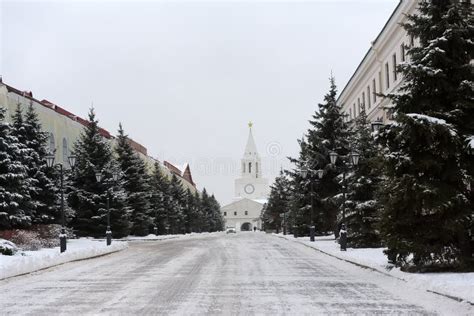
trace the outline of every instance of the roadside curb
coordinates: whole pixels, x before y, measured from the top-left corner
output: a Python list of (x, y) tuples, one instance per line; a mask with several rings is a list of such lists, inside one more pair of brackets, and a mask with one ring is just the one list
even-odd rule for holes
[[(379, 269), (372, 267), (350, 260), (346, 258), (339, 257), (335, 255), (322, 250), (318, 248), (313, 247), (304, 243), (304, 242), (297, 240), (292, 240), (291, 238), (287, 238), (276, 234), (272, 234), (272, 236), (305, 246), (306, 247), (314, 250), (334, 258), (343, 261), (347, 262), (362, 268), (377, 272), (386, 276), (400, 280), (404, 282), (408, 283), (408, 280), (398, 277)], [(427, 292), (442, 296), (458, 302), (462, 302), (467, 303), (474, 306), (474, 302), (458, 297), (448, 294), (443, 293), (433, 290), (426, 288), (421, 289)]]
[(107, 256), (124, 250), (128, 248), (128, 243), (123, 247), (106, 252), (100, 253), (96, 253), (91, 255), (87, 255), (83, 257), (79, 257), (67, 259), (64, 261), (60, 261), (61, 257), (55, 257), (51, 260), (59, 261), (49, 265), (41, 267), (28, 269), (26, 267), (25, 271), (14, 273), (10, 275), (0, 277), (0, 281), (2, 281), (17, 277), (22, 276), (41, 271), (45, 270), (59, 266), (69, 263), (88, 260), (101, 257)]

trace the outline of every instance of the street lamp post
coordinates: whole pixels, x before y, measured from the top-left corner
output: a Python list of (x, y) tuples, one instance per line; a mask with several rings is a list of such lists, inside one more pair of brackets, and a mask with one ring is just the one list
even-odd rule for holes
[[(310, 179), (311, 185), (311, 190), (310, 194), (311, 202), (310, 223), (310, 241), (313, 242), (315, 241), (315, 235), (314, 214), (314, 183), (315, 182)], [(311, 175), (316, 174), (319, 179), (321, 179), (323, 175), (323, 170), (317, 170), (315, 171), (308, 168), (305, 168), (300, 171), (301, 177), (306, 178), (310, 173)]]
[[(106, 204), (107, 212), (107, 219), (106, 240), (106, 246), (110, 246), (112, 242), (112, 234), (110, 222), (110, 207), (111, 191), (113, 188), (113, 186), (118, 180), (119, 175), (117, 171), (114, 170), (112, 173), (113, 178), (113, 182), (112, 186), (107, 189), (107, 200)], [(102, 171), (97, 171), (95, 174), (97, 182), (99, 183), (103, 180), (103, 175)]]
[(346, 219), (346, 205), (345, 207), (346, 201), (346, 175), (348, 167), (347, 163), (348, 163), (354, 166), (357, 166), (359, 162), (360, 154), (354, 151), (345, 156), (337, 154), (337, 153), (333, 151), (329, 153), (331, 165), (335, 165), (338, 158), (341, 158), (343, 165), (343, 182), (342, 187), (343, 191), (342, 216), (342, 222), (340, 232), (340, 243), (341, 251), (346, 251), (347, 243), (347, 232), (345, 223)]
[[(58, 167), (60, 172), (60, 181), (61, 203), (61, 232), (59, 236), (60, 240), (60, 252), (62, 253), (66, 251), (67, 238), (66, 229), (64, 203), (64, 169), (62, 163), (54, 164), (55, 156), (52, 154), (50, 154), (45, 157), (46, 161), (47, 167), (50, 168)], [(72, 170), (74, 168), (76, 160), (76, 156), (72, 155), (68, 157), (68, 162)]]

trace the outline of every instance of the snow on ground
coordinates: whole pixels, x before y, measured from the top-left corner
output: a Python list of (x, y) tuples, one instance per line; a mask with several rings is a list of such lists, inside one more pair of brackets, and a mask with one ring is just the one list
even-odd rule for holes
[(10, 277), (32, 272), (47, 268), (68, 262), (99, 256), (122, 250), (128, 247), (127, 242), (113, 242), (111, 246), (106, 246), (105, 241), (82, 238), (80, 239), (69, 239), (67, 243), (67, 249), (65, 253), (60, 253), (59, 247), (51, 248), (46, 248), (36, 251), (22, 251), (13, 256), (0, 255), (0, 280)]
[(340, 251), (340, 246), (335, 240), (333, 236), (316, 237), (315, 242), (310, 242), (309, 237), (303, 237), (295, 239), (292, 235), (286, 235), (278, 234), (277, 236), (306, 245), (338, 258), (367, 267), (403, 280), (418, 288), (464, 300), (474, 305), (474, 273), (410, 273), (402, 272), (400, 269), (388, 264), (386, 256), (383, 253), (384, 248), (371, 248), (359, 249), (347, 248), (347, 251)]
[(114, 254), (91, 260), (74, 262), (29, 275), (0, 281), (0, 314), (11, 315), (234, 315), (454, 315), (474, 315), (474, 306), (411, 287), (404, 281), (347, 263), (297, 243), (262, 233), (239, 232), (235, 234), (216, 234), (212, 236), (178, 238), (160, 242), (130, 242), (130, 248)]
[(66, 252), (60, 254), (59, 247), (46, 249), (46, 248), (36, 251), (27, 251), (19, 252), (13, 256), (8, 256), (0, 255), (0, 280), (10, 277), (32, 272), (51, 267), (68, 262), (91, 258), (122, 250), (128, 247), (127, 241), (155, 241), (171, 239), (178, 239), (211, 236), (217, 234), (223, 234), (218, 232), (216, 233), (194, 233), (183, 235), (161, 235), (157, 236), (152, 234), (143, 237), (133, 236), (129, 236), (123, 239), (113, 240), (112, 245), (107, 247), (104, 239), (90, 239), (86, 238), (76, 239), (69, 239)]
[(182, 234), (178, 235), (171, 235), (173, 234), (165, 235), (158, 235), (150, 234), (146, 236), (128, 236), (117, 240), (130, 241), (154, 241), (171, 239), (182, 238), (189, 238), (196, 237), (211, 236), (216, 234), (220, 234), (223, 232), (219, 232), (209, 233), (205, 232), (203, 233), (191, 233), (183, 235)]

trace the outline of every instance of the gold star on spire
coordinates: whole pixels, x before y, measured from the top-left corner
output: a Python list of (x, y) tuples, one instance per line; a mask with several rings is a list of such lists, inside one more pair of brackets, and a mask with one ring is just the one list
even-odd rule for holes
[(248, 125), (250, 129), (252, 128), (253, 124), (250, 120), (248, 124)]

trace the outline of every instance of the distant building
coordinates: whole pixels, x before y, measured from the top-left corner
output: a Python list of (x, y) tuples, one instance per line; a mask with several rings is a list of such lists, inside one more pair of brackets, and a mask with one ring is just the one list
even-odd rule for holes
[[(29, 91), (22, 91), (4, 83), (0, 76), (0, 107), (6, 108), (6, 120), (10, 121), (19, 103), (24, 111), (30, 104), (34, 107), (44, 131), (48, 133), (49, 137), (47, 146), (50, 151), (54, 153), (56, 161), (62, 163), (67, 167), (68, 161), (67, 157), (71, 154), (74, 144), (85, 127), (89, 124), (88, 120), (84, 119), (49, 101), (44, 99), (41, 101), (33, 97), (33, 93)], [(189, 165), (186, 165), (182, 170), (167, 161), (161, 162), (154, 158), (148, 155), (146, 147), (130, 139), (129, 142), (136, 152), (144, 161), (149, 173), (153, 170), (155, 162), (159, 162), (160, 166), (160, 171), (165, 175), (169, 177), (173, 174), (177, 175), (185, 189), (190, 189), (193, 193), (197, 191), (196, 185), (193, 181)], [(112, 147), (116, 145), (116, 138), (105, 129), (100, 128), (100, 133), (104, 138), (109, 140)]]
[(234, 227), (238, 230), (244, 231), (251, 230), (255, 227), (261, 230), (261, 221), (260, 216), (264, 205), (267, 201), (269, 190), (268, 180), (262, 177), (262, 168), (261, 161), (252, 133), (252, 123), (249, 123), (249, 133), (247, 142), (243, 156), (241, 160), (241, 176), (235, 180), (235, 201), (221, 208), (222, 214), (228, 227)]

